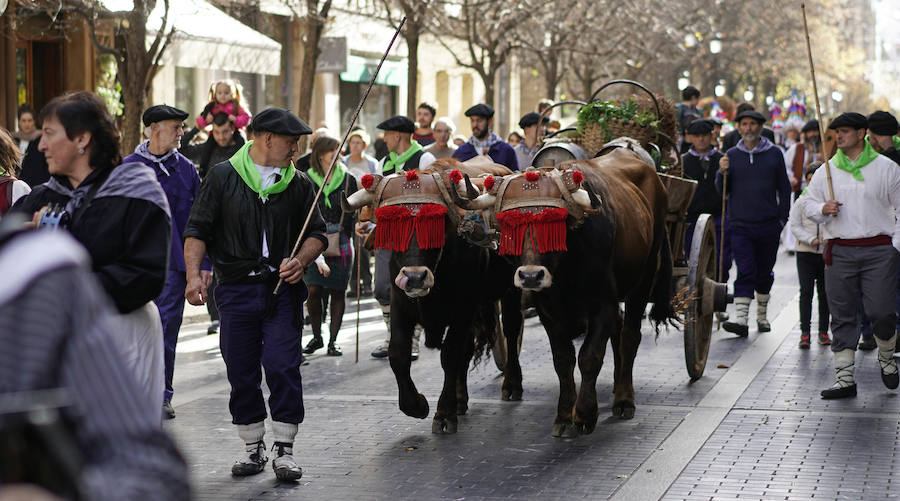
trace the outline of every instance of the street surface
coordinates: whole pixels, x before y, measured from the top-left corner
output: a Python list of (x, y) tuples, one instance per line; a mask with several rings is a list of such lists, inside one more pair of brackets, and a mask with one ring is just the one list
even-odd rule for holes
[[(486, 358), (469, 373), (469, 413), (461, 417), (457, 435), (431, 434), (431, 416), (423, 420), (404, 416), (397, 406), (397, 388), (388, 362), (368, 356), (385, 336), (380, 311), (372, 298), (362, 301), (358, 363), (354, 363), (356, 306), (348, 307), (339, 341), (344, 357), (327, 357), (321, 349), (302, 368), (306, 413), (293, 453), (305, 472), (300, 483), (276, 483), (270, 464), (259, 476), (232, 478), (229, 468), (243, 446), (234, 429), (227, 409), (229, 388), (218, 347), (218, 335), (206, 336), (205, 308), (187, 307), (178, 347), (173, 403), (178, 417), (165, 423), (187, 458), (197, 500), (337, 499), (619, 499), (623, 500), (680, 499), (892, 499), (900, 496), (892, 487), (892, 475), (900, 460), (897, 392), (887, 391), (880, 381), (875, 352), (857, 352), (858, 398), (834, 401), (820, 401), (819, 391), (832, 383), (831, 352), (815, 343), (810, 351), (798, 350), (799, 334), (795, 259), (780, 251), (768, 314), (774, 331), (759, 335), (755, 328), (755, 303), (751, 308), (749, 339), (714, 330), (705, 376), (691, 385), (685, 366), (681, 331), (671, 328), (656, 338), (647, 324), (635, 365), (636, 416), (627, 421), (611, 417), (612, 363), (610, 351), (598, 381), (600, 420), (594, 433), (574, 439), (555, 439), (550, 434), (559, 389), (546, 336), (537, 318), (527, 319), (521, 355), (524, 378), (524, 399), (520, 402), (500, 401), (501, 376), (492, 359)], [(413, 363), (412, 376), (434, 412), (443, 377), (439, 353), (423, 347), (419, 361)], [(303, 345), (310, 337), (308, 325), (304, 331)]]

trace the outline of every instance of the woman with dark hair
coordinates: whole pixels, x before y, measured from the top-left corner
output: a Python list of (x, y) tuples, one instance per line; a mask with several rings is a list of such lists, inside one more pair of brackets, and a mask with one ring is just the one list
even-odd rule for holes
[(353, 252), (350, 241), (355, 223), (355, 214), (343, 212), (341, 205), (341, 196), (344, 192), (348, 196), (357, 190), (356, 180), (339, 161), (333, 172), (327, 179), (326, 174), (341, 144), (334, 138), (323, 134), (315, 139), (310, 156), (310, 168), (306, 173), (317, 186), (326, 185), (318, 204), (318, 209), (326, 224), (329, 246), (315, 261), (316, 266), (310, 266), (303, 277), (309, 291), (307, 306), (314, 338), (305, 346), (304, 353), (311, 354), (324, 346), (321, 330), (323, 315), (323, 294), (330, 299), (331, 315), (329, 340), (327, 354), (331, 356), (340, 356), (343, 352), (335, 345), (345, 308), (345, 294), (350, 276), (350, 268), (353, 262)]
[(95, 93), (77, 92), (54, 98), (42, 111), (42, 133), (39, 148), (46, 156), (51, 178), (15, 204), (13, 210), (39, 218), (43, 208), (55, 203), (68, 213), (67, 229), (86, 249), (91, 257), (93, 271), (118, 311), (117, 337), (126, 365), (132, 368), (145, 395), (146, 410), (160, 420), (159, 398), (163, 393), (163, 337), (159, 314), (152, 300), (160, 294), (165, 283), (171, 235), (170, 209), (166, 197), (152, 169), (140, 163), (121, 164), (119, 135), (104, 102)]

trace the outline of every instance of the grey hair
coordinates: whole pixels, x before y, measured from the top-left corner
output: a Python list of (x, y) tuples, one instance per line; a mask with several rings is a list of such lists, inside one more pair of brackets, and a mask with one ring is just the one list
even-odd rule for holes
[(450, 118), (445, 116), (437, 119), (432, 127), (433, 128), (439, 124), (442, 124), (448, 128), (451, 135), (452, 136), (456, 129), (456, 126)]

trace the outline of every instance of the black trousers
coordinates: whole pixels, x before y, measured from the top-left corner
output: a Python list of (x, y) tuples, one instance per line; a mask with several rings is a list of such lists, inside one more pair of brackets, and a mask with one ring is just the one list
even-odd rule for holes
[(810, 332), (813, 292), (814, 286), (818, 295), (819, 329), (820, 333), (828, 332), (829, 320), (829, 311), (825, 286), (825, 268), (824, 259), (821, 254), (809, 252), (796, 252), (796, 259), (798, 275), (800, 286), (800, 324), (802, 332)]

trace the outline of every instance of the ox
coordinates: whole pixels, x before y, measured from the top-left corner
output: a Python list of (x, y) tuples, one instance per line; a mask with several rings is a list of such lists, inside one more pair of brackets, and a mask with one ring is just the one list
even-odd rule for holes
[[(421, 419), (429, 415), (429, 406), (426, 398), (418, 392), (410, 374), (412, 337), (417, 323), (425, 329), (425, 347), (440, 349), (444, 383), (432, 423), (433, 433), (456, 433), (458, 426), (458, 415), (466, 414), (468, 407), (466, 378), (470, 360), (482, 354), (493, 341), (496, 322), (495, 302), (502, 298), (503, 322), (508, 344), (516, 342), (522, 328), (521, 291), (510, 286), (514, 269), (507, 261), (460, 238), (456, 230), (462, 218), (452, 200), (464, 186), (459, 168), (468, 176), (482, 173), (511, 174), (504, 166), (471, 167), (449, 159), (440, 160), (424, 171), (411, 171), (386, 177), (370, 176), (362, 178), (362, 189), (344, 201), (345, 210), (354, 210), (370, 204), (375, 206), (376, 232), (375, 247), (391, 250), (390, 273), (392, 277), (389, 358), (399, 389), (399, 408), (407, 415)], [(521, 373), (516, 356), (509, 355), (503, 393), (521, 398)]]
[[(665, 228), (667, 194), (654, 169), (638, 152), (619, 147), (598, 158), (565, 162), (548, 170), (533, 170), (513, 176), (485, 181), (487, 192), (462, 206), (475, 209), (491, 208), (492, 222), (501, 228), (500, 252), (516, 265), (514, 285), (530, 292), (548, 336), (560, 387), (557, 415), (552, 428), (553, 437), (570, 437), (593, 432), (598, 418), (596, 381), (603, 362), (607, 340), (612, 340), (615, 368), (612, 414), (625, 419), (634, 417), (635, 408), (632, 375), (634, 359), (641, 339), (640, 325), (647, 303), (653, 301), (650, 318), (658, 326), (675, 318), (671, 304), (672, 260)], [(583, 333), (587, 333), (577, 358), (583, 381), (577, 398), (573, 371), (576, 359), (572, 340)], [(617, 304), (625, 302), (624, 325)]]

